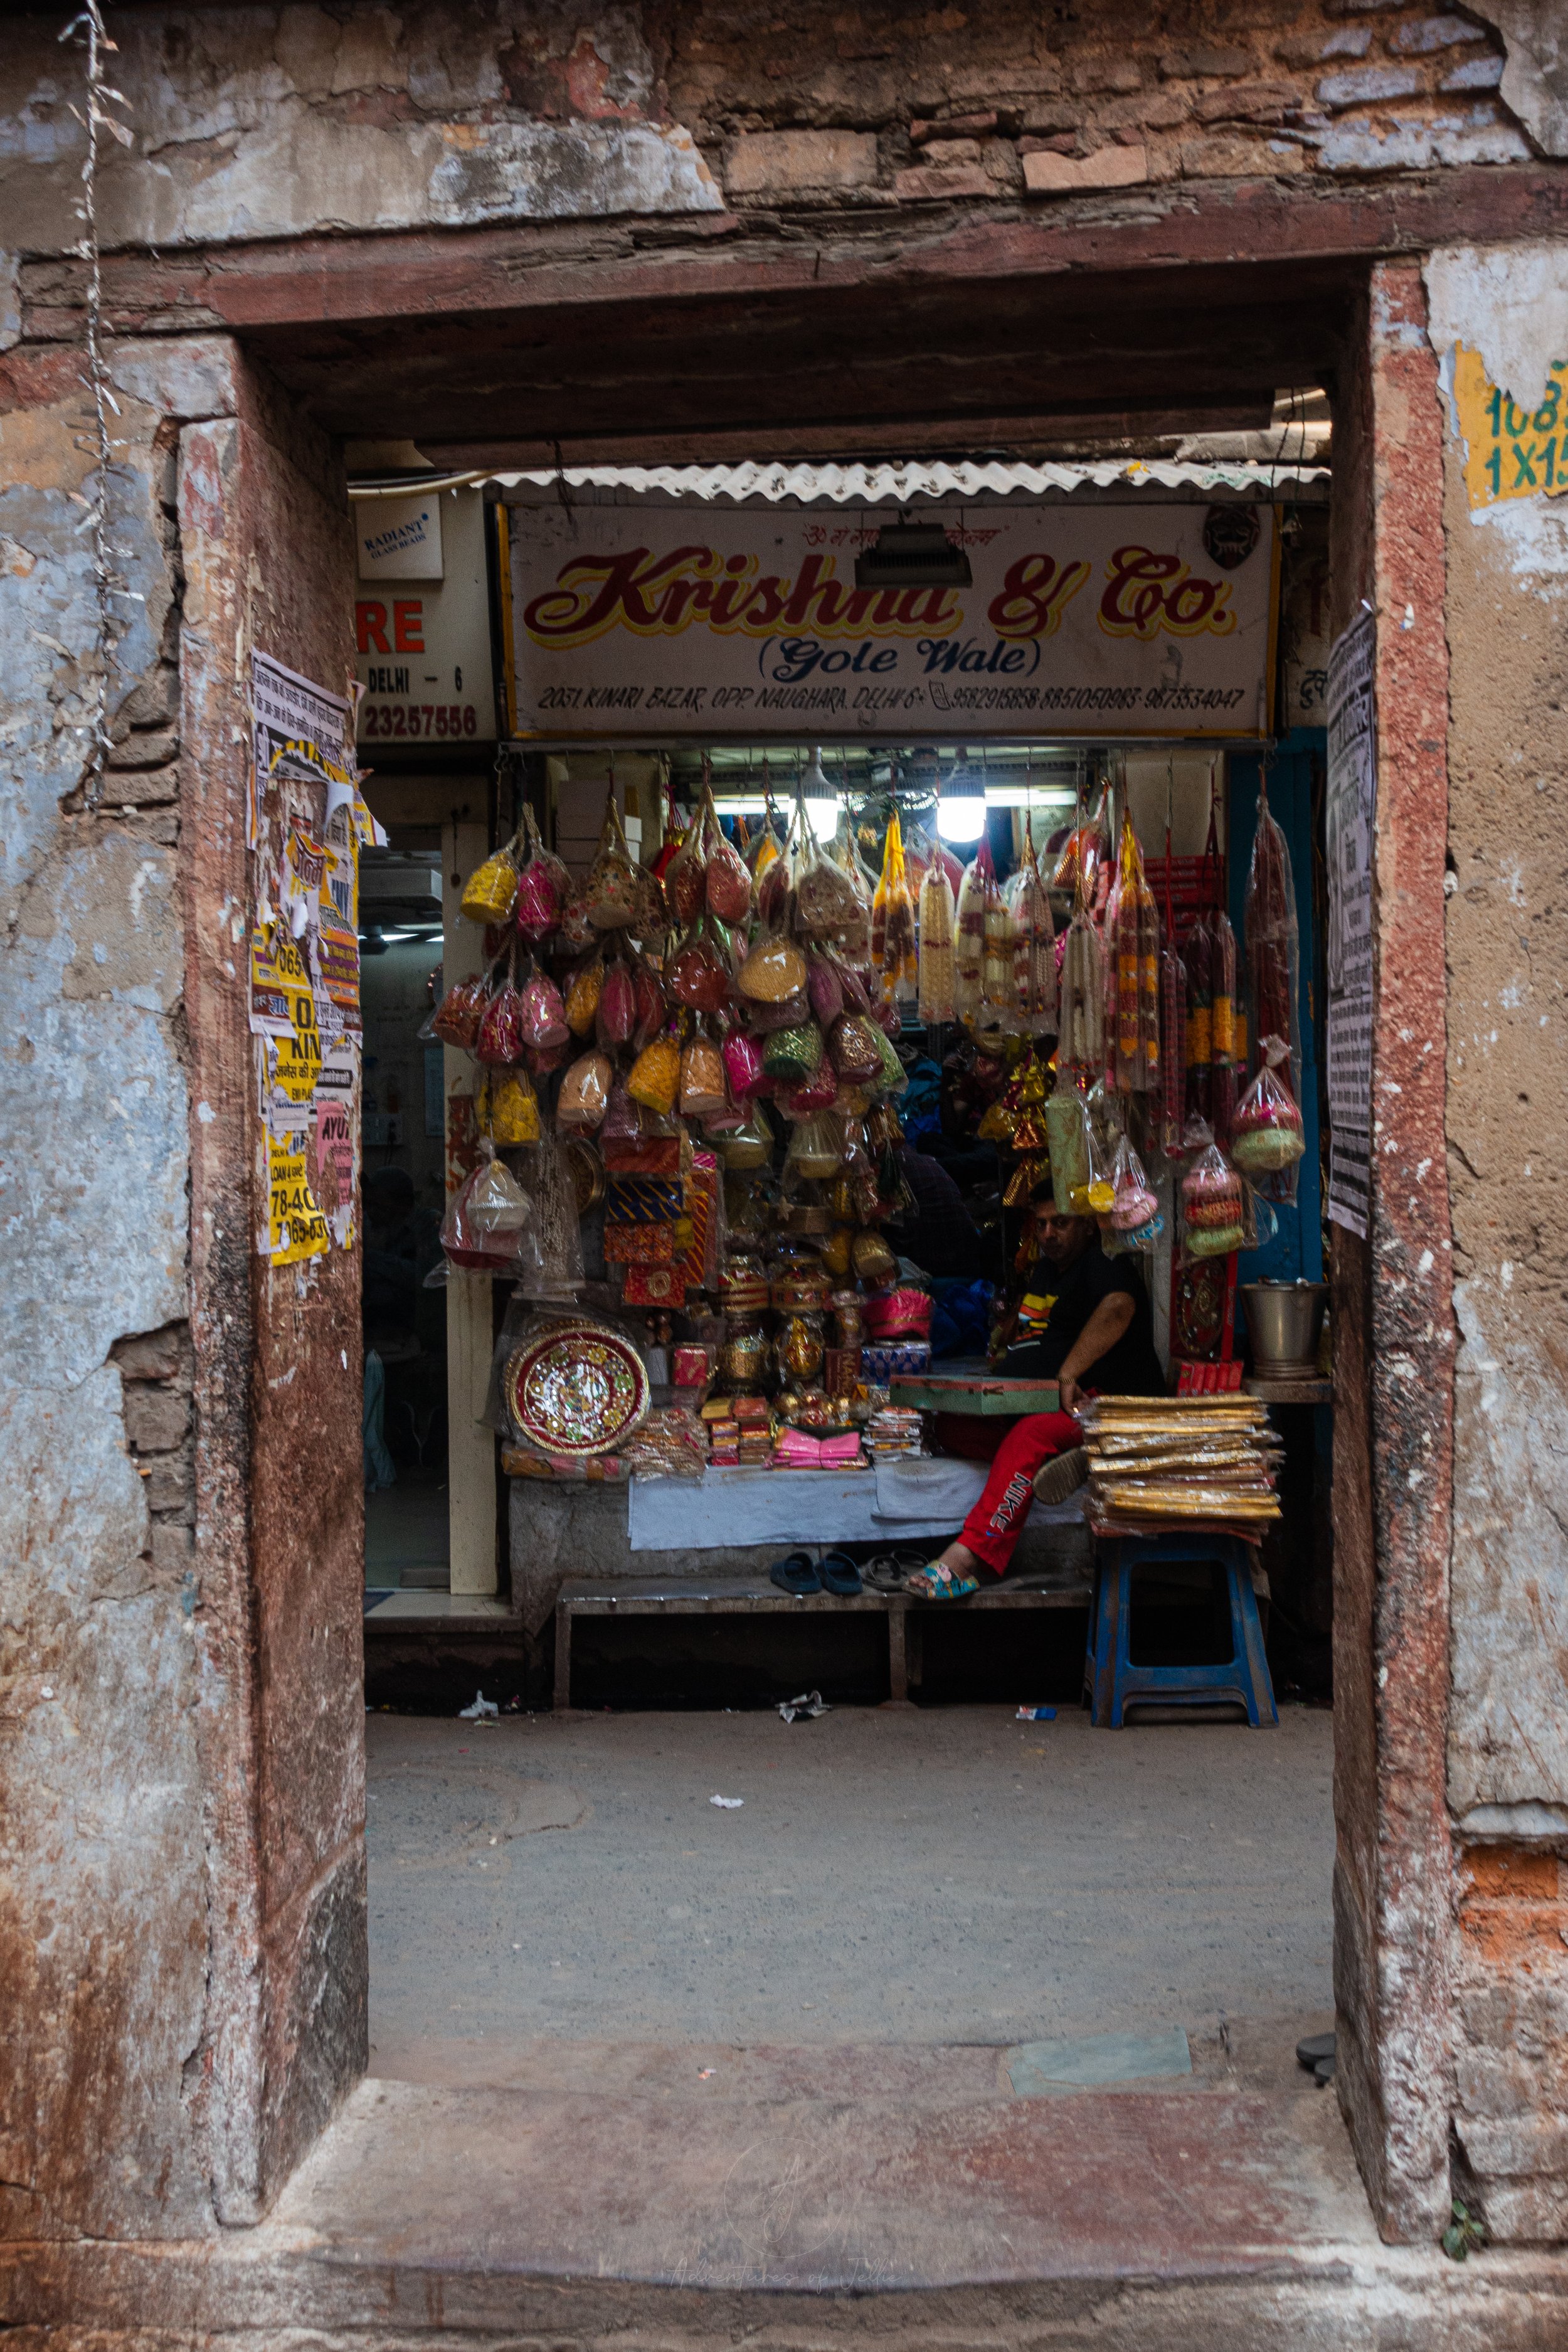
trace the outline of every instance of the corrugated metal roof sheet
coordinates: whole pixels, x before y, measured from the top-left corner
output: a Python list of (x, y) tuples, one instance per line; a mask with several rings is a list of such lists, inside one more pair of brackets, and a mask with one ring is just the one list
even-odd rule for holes
[[(1238, 459), (1206, 462), (1153, 459), (1075, 463), (940, 462), (829, 465), (776, 462), (707, 467), (566, 467), (563, 475), (568, 489), (600, 488), (689, 498), (850, 505), (905, 505), (945, 498), (1032, 497), (1088, 488), (1275, 491), (1329, 484), (1329, 468), (1288, 461), (1270, 465)], [(559, 478), (552, 469), (489, 476), (502, 488), (535, 487), (548, 493)]]

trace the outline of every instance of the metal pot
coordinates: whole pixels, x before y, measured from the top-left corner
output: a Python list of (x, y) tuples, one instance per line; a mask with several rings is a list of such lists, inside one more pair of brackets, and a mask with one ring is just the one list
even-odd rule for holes
[(1255, 1370), (1259, 1377), (1279, 1376), (1287, 1371), (1299, 1378), (1313, 1373), (1328, 1290), (1326, 1283), (1266, 1281), (1242, 1286), (1241, 1292), (1252, 1348)]

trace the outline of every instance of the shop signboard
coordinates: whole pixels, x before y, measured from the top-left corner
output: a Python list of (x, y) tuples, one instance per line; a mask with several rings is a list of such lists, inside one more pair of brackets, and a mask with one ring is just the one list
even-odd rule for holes
[[(703, 502), (565, 508), (557, 502), (512, 509), (512, 617), (519, 735), (537, 740), (770, 739), (1256, 738), (1270, 731), (1278, 579), (1276, 517), (1268, 506), (1145, 503), (1137, 499), (1111, 505), (923, 507), (912, 512), (717, 509)], [(971, 574), (967, 584), (887, 584), (890, 547), (882, 532), (907, 523), (939, 524)], [(871, 558), (858, 585), (857, 558)]]
[(1375, 621), (1365, 612), (1334, 644), (1329, 660), (1325, 852), (1329, 888), (1326, 958), (1328, 1092), (1331, 1141), (1328, 1216), (1365, 1239), (1369, 1227), (1373, 1068), (1373, 874), (1376, 796), (1374, 675)]
[(423, 502), (439, 517), (438, 530), (423, 522), (420, 540), (399, 551), (401, 532), (418, 522), (417, 514), (394, 526), (408, 501), (363, 499), (355, 502), (361, 574), (355, 598), (356, 675), (361, 686), (355, 734), (373, 765), (374, 750), (392, 745), (452, 746), (495, 740), (496, 720), (482, 495), (476, 489), (464, 489)]

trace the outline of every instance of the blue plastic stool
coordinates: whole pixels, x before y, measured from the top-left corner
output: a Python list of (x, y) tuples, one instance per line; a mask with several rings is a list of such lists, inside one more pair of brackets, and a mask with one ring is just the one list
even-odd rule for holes
[[(1093, 1725), (1122, 1727), (1126, 1705), (1142, 1699), (1164, 1705), (1209, 1705), (1231, 1700), (1243, 1706), (1252, 1728), (1279, 1721), (1250, 1572), (1250, 1547), (1237, 1538), (1171, 1533), (1155, 1537), (1115, 1538), (1106, 1545), (1097, 1568), (1086, 1659), (1086, 1680), (1091, 1697)], [(1132, 1574), (1137, 1569), (1170, 1563), (1213, 1563), (1226, 1570), (1233, 1655), (1226, 1662), (1191, 1666), (1133, 1665), (1129, 1655)]]

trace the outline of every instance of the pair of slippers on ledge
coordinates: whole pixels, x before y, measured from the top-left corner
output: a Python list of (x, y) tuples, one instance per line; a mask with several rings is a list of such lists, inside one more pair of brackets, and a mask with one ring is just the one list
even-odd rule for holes
[(799, 1598), (824, 1591), (836, 1597), (847, 1598), (860, 1594), (864, 1588), (858, 1564), (847, 1551), (835, 1548), (826, 1552), (819, 1563), (814, 1562), (809, 1553), (800, 1549), (772, 1564), (769, 1580), (783, 1591)]

